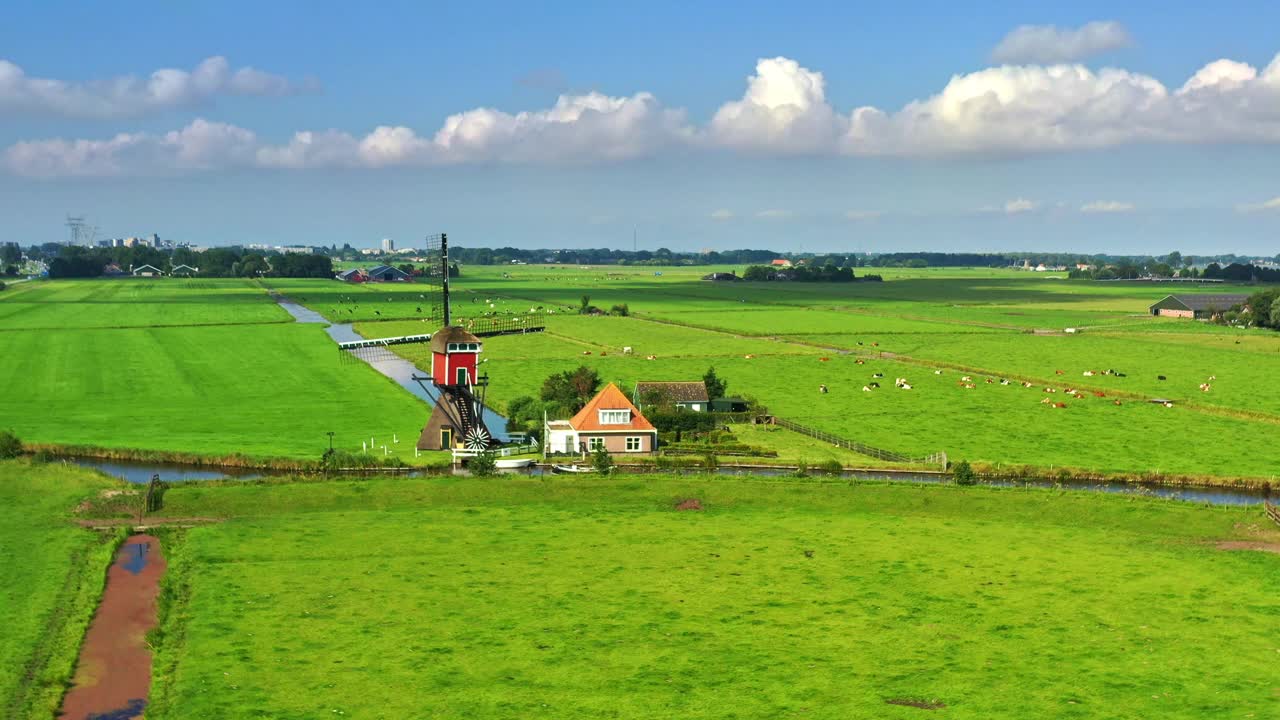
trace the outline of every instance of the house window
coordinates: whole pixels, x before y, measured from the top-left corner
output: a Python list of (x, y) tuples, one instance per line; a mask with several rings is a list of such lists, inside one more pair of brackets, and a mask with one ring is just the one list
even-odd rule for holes
[(605, 439), (601, 437), (592, 437), (588, 439), (588, 449), (591, 451), (595, 451), (604, 448), (605, 444)]
[(599, 410), (599, 420), (602, 425), (629, 424), (631, 420), (630, 410)]
[(625, 448), (627, 452), (637, 452), (642, 450), (642, 438), (638, 436), (627, 436)]

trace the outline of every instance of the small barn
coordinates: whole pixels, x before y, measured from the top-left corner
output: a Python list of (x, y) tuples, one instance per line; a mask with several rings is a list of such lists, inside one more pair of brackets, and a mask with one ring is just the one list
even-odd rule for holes
[(771, 261), (771, 266), (777, 268), (787, 268), (792, 266), (792, 262), (790, 260), (783, 258), (778, 258)]
[(344, 282), (361, 283), (368, 281), (368, 276), (362, 268), (354, 268), (338, 273), (335, 278)]
[(158, 268), (149, 264), (145, 264), (137, 267), (131, 268), (132, 275), (139, 277), (159, 277), (163, 275), (163, 272)]
[(612, 454), (653, 453), (657, 448), (657, 430), (627, 398), (615, 384), (610, 383), (570, 420), (546, 421), (544, 429), (544, 451), (551, 453), (586, 453), (601, 448)]
[(1149, 307), (1152, 315), (1168, 317), (1207, 319), (1217, 316), (1237, 305), (1245, 303), (1249, 296), (1245, 294), (1186, 294), (1182, 295), (1170, 295)]
[(632, 401), (638, 405), (649, 403), (674, 406), (678, 410), (702, 412), (710, 410), (710, 401), (705, 383), (701, 381), (686, 382), (682, 381), (641, 381), (636, 384)]
[(714, 272), (702, 276), (701, 279), (705, 281), (722, 282), (732, 282), (742, 280), (735, 272)]
[(366, 271), (368, 281), (375, 282), (407, 282), (412, 280), (412, 276), (405, 272), (392, 266), (386, 265), (379, 265)]
[(184, 264), (180, 264), (171, 268), (170, 275), (174, 277), (189, 277), (197, 275), (199, 271), (198, 268)]

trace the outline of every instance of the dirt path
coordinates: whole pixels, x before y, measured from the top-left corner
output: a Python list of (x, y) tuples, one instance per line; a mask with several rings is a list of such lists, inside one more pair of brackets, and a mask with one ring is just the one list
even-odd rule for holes
[(109, 571), (102, 601), (87, 632), (71, 687), (64, 699), (60, 718), (67, 720), (127, 720), (141, 716), (145, 708), (151, 681), (152, 658), (144, 636), (156, 624), (156, 597), (166, 566), (158, 539), (148, 535), (135, 535), (122, 545)]

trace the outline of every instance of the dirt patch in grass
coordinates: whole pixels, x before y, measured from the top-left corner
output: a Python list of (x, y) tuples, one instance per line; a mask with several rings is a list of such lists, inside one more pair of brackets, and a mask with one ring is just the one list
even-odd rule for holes
[(911, 707), (927, 710), (938, 710), (946, 707), (945, 704), (935, 700), (926, 700), (911, 698), (892, 698), (884, 700), (886, 704)]
[(1217, 543), (1216, 548), (1223, 550), (1247, 550), (1267, 552), (1280, 554), (1280, 542), (1248, 541), (1224, 541)]
[(675, 509), (678, 511), (702, 511), (704, 508), (699, 499), (692, 498), (682, 500), (675, 504)]

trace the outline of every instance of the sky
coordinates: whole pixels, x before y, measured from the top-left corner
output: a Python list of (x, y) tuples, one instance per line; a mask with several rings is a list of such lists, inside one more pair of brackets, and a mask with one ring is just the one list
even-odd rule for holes
[(84, 215), (103, 238), (154, 233), (199, 245), (250, 243), (374, 246), (385, 236), (406, 247), (440, 231), (463, 246), (669, 248), (675, 250), (754, 248), (810, 252), (1029, 251), (1280, 254), (1280, 15), (1277, 3), (817, 3), (341, 3), (337, 2), (99, 3), (9, 1), (0, 24), (0, 240), (32, 243), (67, 240), (66, 215)]

